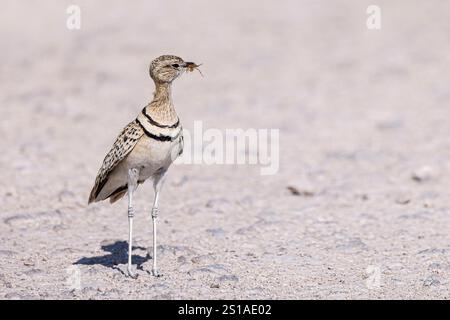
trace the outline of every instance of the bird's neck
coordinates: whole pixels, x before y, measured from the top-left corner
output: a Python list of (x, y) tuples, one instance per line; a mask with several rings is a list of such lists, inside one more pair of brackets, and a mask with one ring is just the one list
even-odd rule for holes
[(163, 82), (164, 83), (156, 82), (155, 85), (155, 90), (153, 102), (167, 103), (170, 104), (172, 103), (172, 96), (171, 83)]
[(162, 123), (166, 123), (170, 124), (178, 120), (178, 117), (175, 110), (172, 99), (171, 83), (163, 83), (155, 82), (155, 90), (154, 97), (152, 101), (146, 108), (148, 113), (156, 120)]

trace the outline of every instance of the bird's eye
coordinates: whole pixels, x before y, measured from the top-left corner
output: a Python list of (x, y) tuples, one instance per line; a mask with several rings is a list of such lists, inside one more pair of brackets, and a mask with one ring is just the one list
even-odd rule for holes
[(179, 68), (179, 64), (172, 64), (172, 67), (177, 68)]

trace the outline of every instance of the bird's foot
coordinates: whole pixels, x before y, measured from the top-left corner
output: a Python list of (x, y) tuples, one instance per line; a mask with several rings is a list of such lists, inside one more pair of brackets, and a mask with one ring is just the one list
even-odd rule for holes
[(128, 274), (128, 276), (134, 279), (137, 279), (138, 276), (136, 272), (135, 274), (131, 269), (131, 267), (129, 267), (127, 268)]
[(158, 278), (163, 276), (163, 274), (159, 273), (156, 269), (152, 269), (152, 272), (151, 273), (153, 276)]

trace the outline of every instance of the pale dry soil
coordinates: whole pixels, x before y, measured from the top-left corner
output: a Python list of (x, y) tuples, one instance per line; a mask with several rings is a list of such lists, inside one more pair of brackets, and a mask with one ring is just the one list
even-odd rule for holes
[[(449, 298), (450, 280), (450, 177), (450, 67), (450, 3), (446, 1), (376, 1), (382, 10), (382, 30), (367, 30), (365, 1), (190, 1), (76, 1), (82, 8), (82, 29), (72, 32), (65, 28), (67, 1), (39, 1), (3, 1), (0, 16), (0, 120), (0, 299), (224, 299), (369, 299)], [(197, 73), (185, 75), (174, 84), (174, 101), (184, 127), (192, 130), (194, 121), (202, 120), (204, 128), (280, 128), (280, 169), (276, 175), (261, 176), (258, 165), (178, 165), (171, 168), (160, 200), (159, 239), (159, 264), (163, 277), (155, 278), (148, 274), (152, 261), (150, 208), (153, 196), (150, 182), (140, 187), (136, 193), (135, 246), (132, 257), (138, 268), (136, 281), (125, 276), (128, 229), (125, 199), (112, 206), (106, 202), (87, 206), (88, 195), (101, 161), (119, 132), (151, 98), (153, 87), (146, 70), (151, 59), (168, 52), (202, 64), (203, 78)]]

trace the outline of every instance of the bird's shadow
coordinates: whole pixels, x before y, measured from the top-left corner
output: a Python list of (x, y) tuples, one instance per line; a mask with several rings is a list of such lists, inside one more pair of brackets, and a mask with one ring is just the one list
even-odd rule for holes
[[(109, 252), (105, 255), (90, 257), (84, 257), (75, 262), (74, 261), (74, 265), (100, 265), (117, 270), (118, 270), (122, 273), (125, 273), (117, 266), (119, 265), (128, 263), (128, 243), (125, 241), (117, 241), (111, 244), (101, 246), (102, 251)], [(148, 252), (145, 257), (138, 255), (132, 255), (132, 263), (136, 265), (138, 269), (143, 270), (142, 265), (147, 261), (151, 259)], [(139, 246), (133, 246), (132, 249), (135, 250), (142, 250), (147, 251), (147, 249), (143, 247)]]

